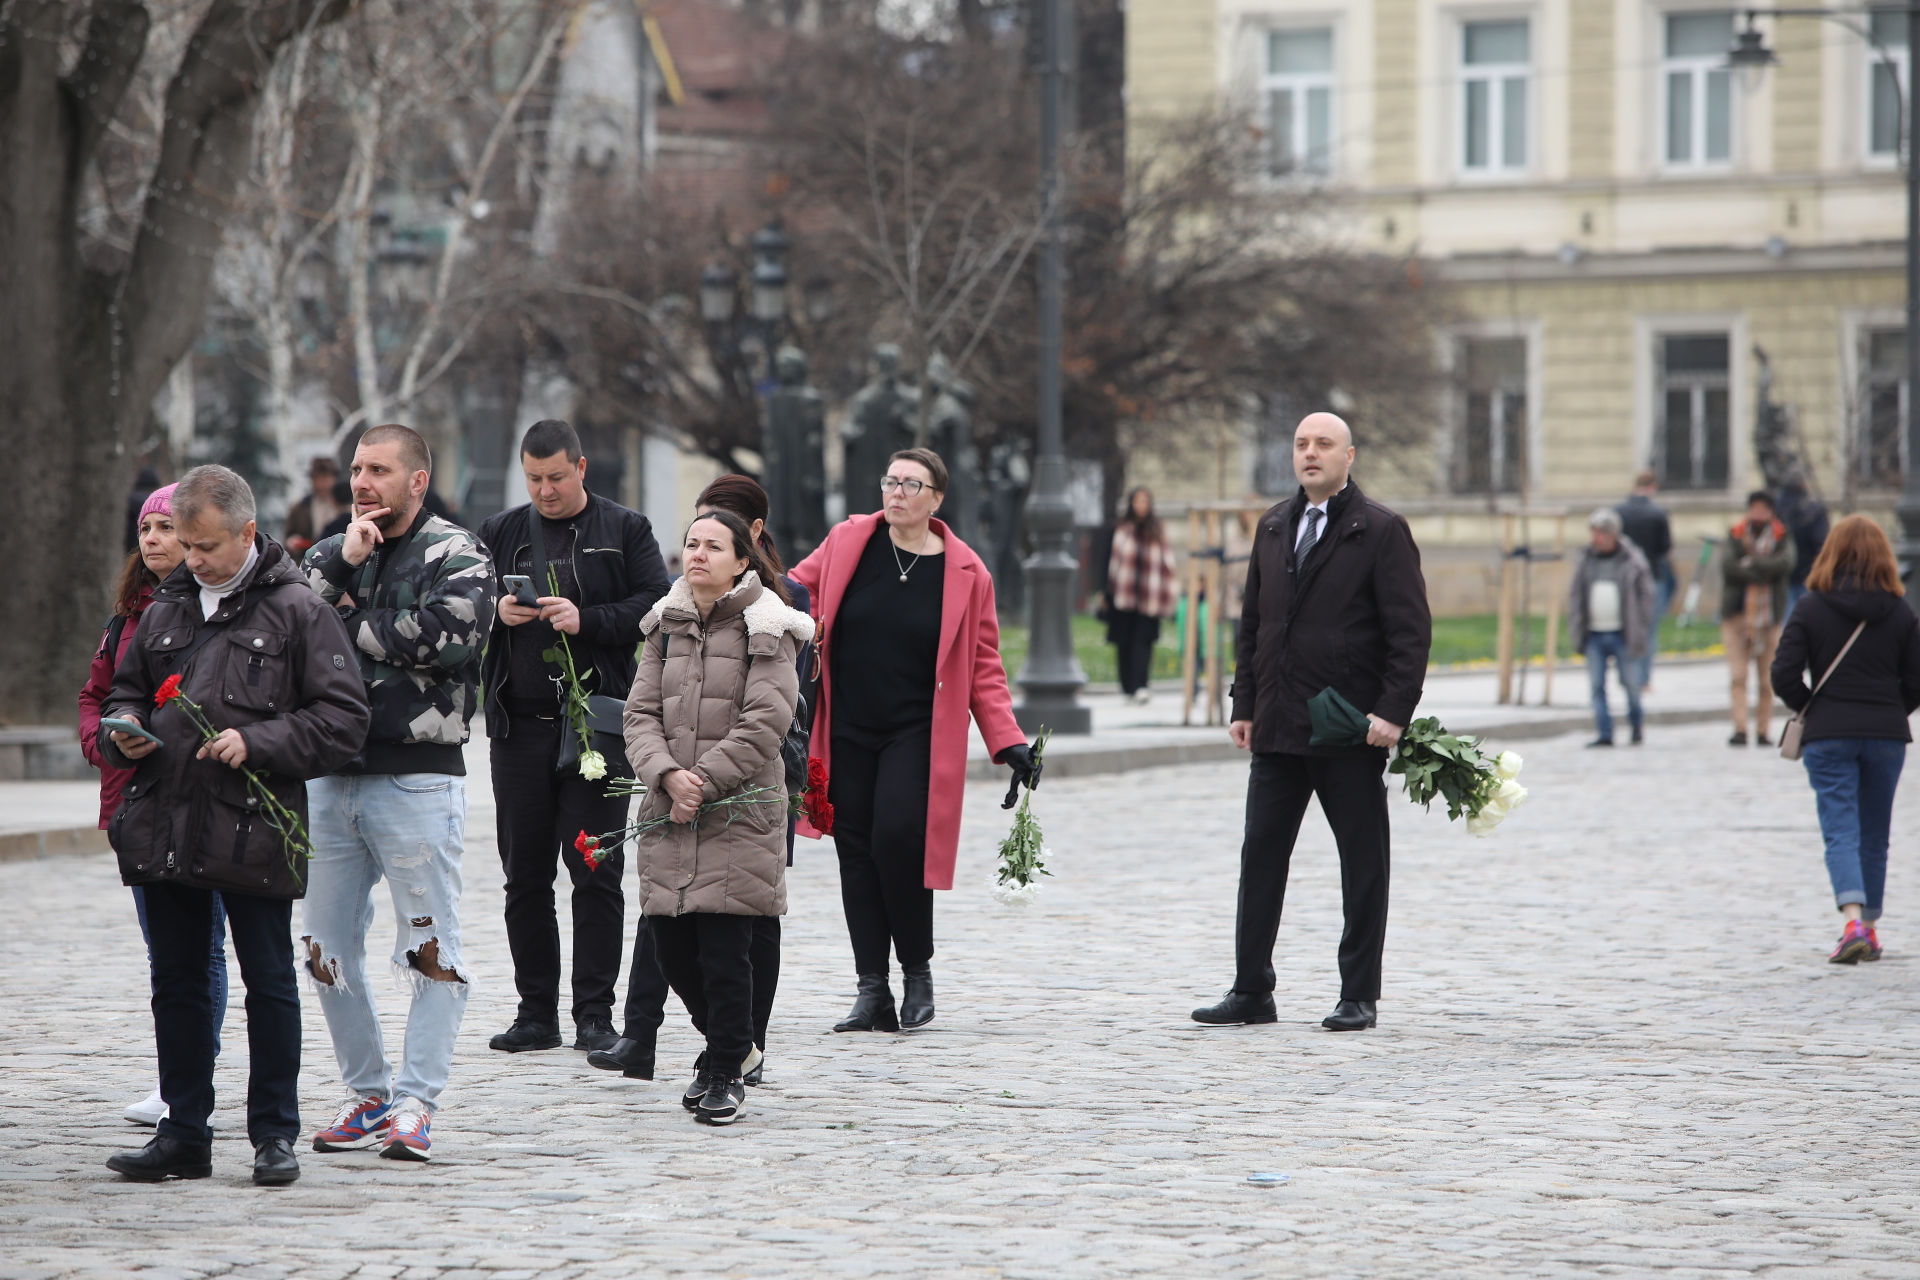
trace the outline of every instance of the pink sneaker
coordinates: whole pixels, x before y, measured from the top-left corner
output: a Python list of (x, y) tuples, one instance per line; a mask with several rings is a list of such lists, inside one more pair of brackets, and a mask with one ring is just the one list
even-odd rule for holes
[(1869, 927), (1859, 920), (1848, 920), (1838, 945), (1829, 958), (1830, 963), (1852, 965), (1869, 956), (1873, 950), (1873, 942)]
[(1877, 929), (1870, 923), (1867, 927), (1867, 936), (1869, 944), (1869, 952), (1862, 958), (1867, 961), (1877, 961), (1881, 959), (1882, 949), (1877, 937)]

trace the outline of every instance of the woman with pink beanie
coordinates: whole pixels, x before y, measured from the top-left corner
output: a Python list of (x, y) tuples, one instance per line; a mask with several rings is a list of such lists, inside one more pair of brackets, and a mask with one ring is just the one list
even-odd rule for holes
[[(114, 610), (92, 662), (89, 679), (79, 696), (80, 745), (88, 761), (101, 771), (100, 829), (106, 829), (136, 771), (106, 767), (98, 747), (102, 706), (110, 690), (118, 664), (134, 642), (140, 618), (149, 605), (154, 588), (177, 569), (184, 558), (185, 547), (175, 535), (171, 500), (175, 487), (170, 484), (149, 494), (139, 512), (137, 543), (123, 567), (116, 586)], [(227, 995), (227, 964), (224, 950), (225, 916), (219, 896), (215, 893), (209, 959), (216, 1028), (223, 1022)], [(167, 1107), (157, 1088), (147, 1098), (127, 1108), (123, 1114), (130, 1122), (152, 1125), (167, 1114)], [(139, 887), (132, 889), (144, 939), (147, 929), (144, 898)]]

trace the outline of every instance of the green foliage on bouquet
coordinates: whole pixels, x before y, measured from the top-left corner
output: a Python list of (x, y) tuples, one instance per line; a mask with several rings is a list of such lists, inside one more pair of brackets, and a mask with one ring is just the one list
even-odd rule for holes
[[(579, 769), (583, 780), (596, 781), (605, 777), (608, 771), (604, 756), (593, 748), (589, 714), (589, 696), (579, 676), (566, 635), (555, 627), (556, 645), (542, 652), (542, 660), (561, 669), (563, 675), (556, 680), (563, 714), (580, 740)], [(556, 597), (561, 595), (556, 570), (550, 565), (547, 570), (550, 593)]]
[(1447, 732), (1436, 717), (1424, 717), (1406, 727), (1388, 770), (1403, 777), (1406, 794), (1416, 803), (1428, 808), (1437, 797), (1445, 800), (1450, 821), (1466, 816), (1470, 833), (1487, 836), (1528, 794), (1517, 782), (1522, 759), (1510, 751), (1492, 759), (1480, 750), (1479, 740)]

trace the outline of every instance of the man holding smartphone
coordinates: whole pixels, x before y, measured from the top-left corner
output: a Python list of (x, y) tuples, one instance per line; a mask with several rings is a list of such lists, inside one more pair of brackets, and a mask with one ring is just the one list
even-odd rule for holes
[[(624, 942), (624, 846), (604, 846), (593, 869), (572, 845), (578, 832), (602, 833), (624, 827), (629, 801), (606, 795), (607, 781), (582, 778), (575, 751), (563, 751), (563, 740), (577, 732), (561, 712), (560, 667), (543, 656), (564, 639), (586, 692), (624, 700), (634, 678), (640, 622), (671, 584), (648, 518), (586, 490), (587, 463), (575, 430), (564, 421), (546, 420), (532, 425), (523, 439), (520, 458), (530, 502), (490, 518), (480, 531), (503, 578), (502, 595), (485, 657), (484, 681), (499, 845), (505, 876), (505, 916), (520, 1002), (513, 1026), (489, 1041), (494, 1050), (519, 1052), (559, 1047), (560, 944), (554, 893), (558, 865), (564, 861), (572, 886), (573, 949), (571, 1013), (576, 1027), (575, 1050), (607, 1049), (618, 1042), (611, 1016)], [(519, 602), (503, 580), (508, 575), (532, 579), (533, 604)], [(609, 777), (632, 776), (623, 753), (608, 755)]]

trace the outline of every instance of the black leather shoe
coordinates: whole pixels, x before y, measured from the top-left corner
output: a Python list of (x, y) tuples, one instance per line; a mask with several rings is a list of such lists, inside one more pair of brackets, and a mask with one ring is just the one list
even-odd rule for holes
[(876, 1031), (897, 1032), (900, 1028), (897, 1012), (886, 973), (859, 975), (858, 996), (848, 1017), (834, 1026), (834, 1032)]
[(557, 1025), (517, 1019), (508, 1030), (491, 1038), (488, 1045), (493, 1049), (512, 1053), (557, 1048), (562, 1042)]
[(903, 993), (898, 1015), (900, 1027), (904, 1030), (915, 1030), (929, 1024), (935, 1016), (935, 1005), (930, 966), (923, 966), (918, 969), (903, 969)]
[(1341, 1000), (1332, 1014), (1323, 1019), (1322, 1026), (1331, 1031), (1356, 1031), (1375, 1027), (1377, 1019), (1375, 1001), (1364, 1001)]
[(1742, 747), (1747, 746), (1747, 734), (1743, 731), (1737, 731), (1730, 735), (1728, 742), (1729, 746)]
[(1193, 1010), (1191, 1016), (1194, 1021), (1208, 1025), (1266, 1024), (1277, 1022), (1277, 1014), (1272, 994), (1268, 992), (1259, 993), (1230, 990), (1218, 1004)]
[(651, 1045), (625, 1038), (618, 1038), (611, 1046), (589, 1051), (586, 1059), (589, 1065), (599, 1069), (621, 1072), (627, 1078), (653, 1080), (655, 1070), (655, 1048)]
[(1615, 744), (1612, 738), (1608, 737), (1606, 738), (1597, 738), (1585, 745), (1589, 748), (1612, 748)]
[(301, 1173), (290, 1141), (283, 1138), (268, 1138), (257, 1145), (252, 1180), (256, 1185), (271, 1186), (287, 1185), (297, 1180)]
[(600, 1015), (591, 1015), (576, 1020), (577, 1036), (572, 1048), (579, 1051), (589, 1051), (609, 1049), (621, 1038), (615, 1031), (611, 1019)]
[(193, 1144), (163, 1136), (155, 1136), (141, 1151), (116, 1154), (105, 1161), (108, 1167), (134, 1181), (157, 1182), (172, 1176), (187, 1179), (208, 1178), (211, 1173), (211, 1144)]

